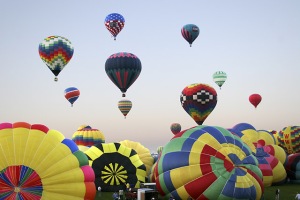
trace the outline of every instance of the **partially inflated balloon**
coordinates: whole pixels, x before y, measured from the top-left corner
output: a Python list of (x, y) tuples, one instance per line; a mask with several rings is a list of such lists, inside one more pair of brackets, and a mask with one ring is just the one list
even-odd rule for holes
[(80, 91), (75, 87), (70, 87), (66, 89), (65, 89), (64, 93), (65, 97), (71, 104), (72, 107), (73, 105), (77, 99), (78, 99), (80, 95)]
[(283, 148), (288, 154), (299, 153), (300, 153), (300, 126), (288, 126), (279, 131), (278, 136), (278, 140), (279, 146), (283, 147)]
[(111, 33), (114, 38), (115, 41), (117, 36), (120, 33), (123, 28), (125, 24), (125, 20), (123, 16), (120, 14), (116, 13), (112, 13), (108, 15), (107, 15), (104, 22), (105, 26), (110, 33)]
[(198, 125), (202, 125), (205, 120), (213, 110), (215, 107), (217, 103), (217, 93), (214, 88), (206, 84), (196, 83), (197, 84), (192, 84), (184, 88), (180, 96), (180, 98), (181, 104), (184, 109), (194, 120)]
[(73, 55), (74, 50), (72, 45), (70, 41), (67, 39), (63, 37), (59, 36), (50, 36), (46, 38), (45, 37), (44, 41), (39, 44), (39, 54), (41, 58), (47, 66), (55, 76), (55, 81), (58, 81), (57, 77), (59, 74), (61, 72), (71, 59)]
[(170, 127), (171, 130), (174, 135), (180, 132), (181, 130), (181, 125), (178, 123), (172, 123)]
[(285, 166), (286, 171), (291, 183), (300, 183), (300, 153), (296, 153), (288, 156), (286, 165)]
[(128, 114), (132, 107), (132, 102), (129, 100), (120, 100), (118, 103), (118, 107), (120, 111), (121, 111), (125, 118), (126, 118), (127, 114)]
[(242, 140), (225, 129), (220, 127), (206, 126), (197, 126), (197, 127), (182, 131), (180, 137), (173, 138), (170, 142), (165, 145), (157, 165), (158, 174), (155, 180), (159, 193), (165, 197), (171, 195), (176, 199), (187, 199), (189, 196), (195, 199), (260, 199), (263, 192), (262, 174), (258, 166), (258, 162), (250, 149)]
[(122, 96), (125, 97), (125, 94), (127, 90), (136, 80), (139, 76), (141, 72), (142, 68), (141, 62), (137, 56), (131, 53), (121, 52), (120, 53), (116, 53), (111, 55), (106, 61), (105, 66), (105, 70), (108, 76), (113, 83), (120, 89), (123, 94)]
[(88, 160), (84, 153), (80, 151), (75, 143), (71, 140), (65, 138), (63, 134), (55, 130), (50, 130), (45, 125), (37, 124), (29, 124), (25, 122), (18, 122), (14, 123), (0, 123), (0, 199), (62, 199), (66, 200), (83, 199), (95, 199), (96, 191), (94, 183), (95, 177), (93, 170), (88, 164)]
[(200, 32), (200, 29), (194, 24), (187, 24), (183, 26), (181, 30), (181, 33), (183, 37), (190, 45), (191, 46), (194, 41), (198, 36)]
[(105, 137), (103, 133), (99, 130), (94, 128), (91, 128), (90, 126), (86, 126), (78, 130), (72, 135), (72, 139), (77, 145), (81, 145), (85, 146), (90, 147), (99, 143), (105, 143)]
[(227, 74), (225, 72), (221, 71), (218, 71), (214, 73), (213, 76), (213, 80), (220, 88), (220, 90), (222, 86), (225, 82), (227, 78)]
[(258, 106), (262, 99), (261, 95), (257, 94), (253, 94), (249, 96), (249, 100), (252, 105), (256, 108)]

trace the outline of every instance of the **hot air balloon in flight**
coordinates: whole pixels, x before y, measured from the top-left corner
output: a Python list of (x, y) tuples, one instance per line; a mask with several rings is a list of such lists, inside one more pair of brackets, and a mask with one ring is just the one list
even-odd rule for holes
[(253, 94), (249, 96), (249, 100), (252, 105), (256, 108), (258, 106), (262, 99), (261, 95), (257, 94)]
[(170, 127), (171, 130), (174, 135), (175, 135), (181, 131), (181, 125), (178, 123), (172, 123)]
[(55, 76), (55, 81), (59, 80), (58, 79), (57, 77), (59, 74), (65, 67), (71, 59), (73, 55), (74, 49), (70, 41), (66, 38), (59, 36), (50, 36), (46, 38), (39, 44), (39, 54), (41, 58), (43, 61)]
[(181, 131), (181, 136), (172, 139), (165, 145), (157, 165), (157, 174), (155, 178), (157, 189), (163, 198), (167, 197), (171, 195), (176, 199), (188, 199), (189, 196), (193, 199), (253, 199), (260, 199), (263, 193), (262, 173), (258, 166), (258, 162), (251, 150), (240, 138), (232, 134), (227, 130), (223, 128), (214, 126), (196, 126), (196, 127)]
[(220, 90), (223, 84), (224, 84), (227, 78), (227, 74), (225, 72), (221, 71), (218, 71), (214, 73), (213, 76), (213, 81), (219, 86)]
[(55, 130), (51, 130), (43, 124), (29, 124), (25, 122), (18, 122), (14, 123), (0, 123), (0, 158), (1, 162), (0, 167), (0, 199), (64, 199), (68, 200), (77, 199), (94, 199), (96, 194), (96, 189), (94, 183), (95, 177), (93, 169), (89, 165), (87, 157), (81, 152), (73, 141), (65, 138), (63, 134)]
[(181, 104), (184, 109), (194, 120), (198, 125), (202, 125), (205, 120), (213, 110), (215, 107), (217, 103), (217, 93), (214, 88), (206, 84), (198, 83), (194, 84), (192, 84), (184, 88), (180, 96), (180, 98)]
[(96, 188), (101, 187), (101, 191), (108, 192), (123, 190), (127, 182), (135, 188), (140, 188), (140, 183), (144, 183), (146, 180), (146, 168), (145, 166), (139, 157), (136, 151), (123, 145), (119, 143), (100, 143), (96, 145), (89, 148), (88, 150), (84, 152), (87, 156), (92, 167), (95, 173), (95, 182)]
[(192, 44), (194, 41), (198, 36), (200, 32), (200, 29), (194, 24), (187, 24), (183, 26), (181, 30), (181, 33), (183, 37), (190, 45), (191, 48)]
[(117, 36), (120, 33), (123, 28), (125, 24), (125, 20), (123, 16), (120, 14), (116, 13), (112, 13), (108, 15), (107, 15), (104, 22), (105, 26), (110, 33), (111, 33), (114, 38), (115, 41)]
[(127, 114), (128, 114), (132, 107), (132, 102), (129, 100), (120, 100), (118, 103), (118, 107), (120, 111), (121, 111), (125, 118), (126, 118)]
[(64, 93), (65, 97), (71, 104), (72, 107), (73, 105), (77, 99), (78, 99), (80, 95), (80, 91), (75, 87), (70, 87), (66, 89), (65, 89)]
[(113, 83), (120, 89), (122, 93), (122, 97), (125, 97), (127, 89), (134, 83), (139, 76), (141, 72), (142, 68), (141, 62), (137, 56), (131, 53), (124, 52), (121, 52), (113, 54), (106, 60), (105, 66), (105, 70), (108, 76)]

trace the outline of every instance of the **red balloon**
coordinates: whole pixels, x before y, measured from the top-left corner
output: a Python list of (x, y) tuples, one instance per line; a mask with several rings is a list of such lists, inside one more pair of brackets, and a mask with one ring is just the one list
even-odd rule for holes
[(256, 108), (260, 102), (261, 102), (262, 98), (259, 94), (253, 94), (249, 96), (249, 100), (252, 105)]

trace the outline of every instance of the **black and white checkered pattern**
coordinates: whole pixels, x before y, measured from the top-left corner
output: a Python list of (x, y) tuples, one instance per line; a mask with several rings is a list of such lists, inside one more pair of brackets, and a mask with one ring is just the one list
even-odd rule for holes
[(180, 100), (182, 105), (183, 105), (185, 101), (190, 100), (196, 101), (202, 104), (205, 104), (210, 102), (216, 100), (216, 96), (215, 98), (214, 95), (209, 92), (205, 90), (200, 90), (200, 91), (195, 94), (194, 94), (191, 96), (186, 96), (182, 94), (181, 93)]

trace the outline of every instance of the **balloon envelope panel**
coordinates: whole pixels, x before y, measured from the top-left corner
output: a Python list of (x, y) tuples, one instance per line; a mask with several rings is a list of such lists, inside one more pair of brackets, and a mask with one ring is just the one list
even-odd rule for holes
[(252, 154), (250, 149), (242, 140), (225, 129), (220, 127), (204, 126), (200, 126), (183, 131), (181, 137), (173, 138), (164, 148), (158, 163), (158, 175), (156, 178), (157, 187), (162, 196), (167, 196), (171, 195), (177, 199), (186, 199), (190, 196), (194, 199), (216, 199), (220, 198), (235, 199), (258, 199), (262, 196), (263, 187), (261, 170), (258, 167), (258, 161)]

